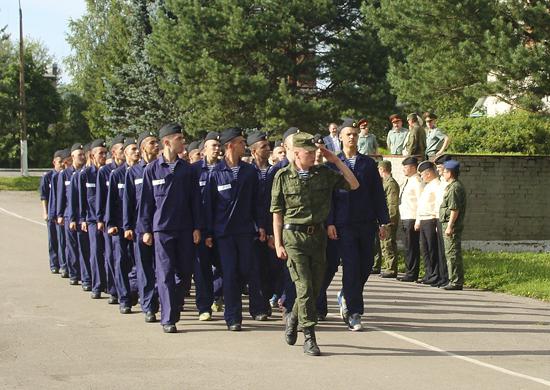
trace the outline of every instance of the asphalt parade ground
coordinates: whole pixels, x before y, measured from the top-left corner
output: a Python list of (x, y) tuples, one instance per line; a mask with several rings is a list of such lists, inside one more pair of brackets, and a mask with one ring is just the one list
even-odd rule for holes
[(45, 224), (40, 219), (40, 207), (37, 193), (0, 192), (0, 389), (380, 389), (550, 389), (550, 304), (529, 299), (480, 291), (442, 291), (436, 288), (371, 277), (365, 290), (366, 305), (363, 332), (349, 332), (339, 317), (336, 298), (341, 276), (337, 275), (329, 291), (329, 317), (316, 330), (323, 357), (307, 357), (302, 352), (303, 335), (299, 334), (298, 343), (292, 347), (285, 345), (280, 311), (276, 311), (268, 322), (256, 322), (245, 316), (242, 333), (227, 331), (221, 313), (215, 313), (212, 322), (199, 322), (193, 299), (187, 300), (177, 334), (163, 334), (159, 324), (146, 324), (138, 306), (133, 308), (133, 314), (120, 315), (117, 305), (107, 305), (107, 299), (91, 300), (90, 294), (49, 272)]

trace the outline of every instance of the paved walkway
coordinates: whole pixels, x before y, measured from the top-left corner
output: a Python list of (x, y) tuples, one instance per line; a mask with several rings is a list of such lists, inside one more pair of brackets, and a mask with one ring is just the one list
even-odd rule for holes
[(480, 291), (447, 292), (425, 286), (408, 284), (374, 277), (369, 281), (365, 294), (367, 300), (365, 322), (368, 329), (359, 333), (348, 332), (338, 317), (335, 296), (340, 284), (336, 280), (330, 290), (330, 318), (318, 328), (318, 340), (324, 355), (318, 358), (304, 356), (301, 350), (302, 335), (295, 347), (284, 344), (280, 312), (269, 322), (260, 323), (245, 319), (242, 333), (228, 332), (219, 312), (210, 323), (199, 322), (193, 306), (188, 304), (183, 314), (178, 334), (162, 334), (159, 324), (145, 324), (141, 314), (119, 315), (117, 306), (108, 305), (106, 300), (91, 300), (88, 294), (48, 271), (45, 227), (39, 219), (40, 209), (36, 193), (0, 192), (0, 313), (0, 389), (313, 389), (413, 389), (417, 388), (452, 389), (542, 389), (550, 387), (550, 304), (527, 299)]

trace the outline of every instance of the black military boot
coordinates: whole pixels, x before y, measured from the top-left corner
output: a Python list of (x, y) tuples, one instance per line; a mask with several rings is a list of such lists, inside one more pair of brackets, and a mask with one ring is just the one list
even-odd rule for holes
[(297, 339), (297, 335), (298, 319), (296, 314), (291, 311), (291, 312), (286, 315), (285, 322), (286, 326), (285, 327), (285, 339), (288, 345), (293, 345), (296, 343)]
[(314, 329), (314, 325), (310, 327), (303, 327), (303, 331), (305, 339), (304, 344), (304, 353), (311, 356), (320, 356), (321, 354), (320, 350), (316, 342), (316, 338)]

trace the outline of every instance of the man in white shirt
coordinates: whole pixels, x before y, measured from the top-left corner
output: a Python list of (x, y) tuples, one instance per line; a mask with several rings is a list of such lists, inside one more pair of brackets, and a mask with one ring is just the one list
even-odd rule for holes
[(417, 215), (414, 229), (420, 233), (420, 244), (424, 258), (424, 267), (425, 273), (423, 278), (417, 281), (420, 283), (435, 286), (439, 283), (438, 261), (439, 255), (438, 247), (437, 226), (439, 211), (438, 195), (440, 191), (440, 184), (436, 170), (435, 164), (429, 161), (424, 161), (418, 165), (418, 171), (425, 186), (418, 201)]
[(403, 160), (403, 171), (406, 179), (400, 191), (399, 204), (399, 210), (402, 222), (402, 226), (404, 233), (404, 238), (406, 251), (405, 256), (406, 272), (405, 276), (399, 277), (398, 280), (405, 282), (414, 282), (418, 280), (420, 254), (419, 241), (419, 232), (415, 230), (415, 226), (417, 215), (418, 200), (422, 192), (422, 184), (417, 171), (418, 160), (414, 157), (408, 157)]

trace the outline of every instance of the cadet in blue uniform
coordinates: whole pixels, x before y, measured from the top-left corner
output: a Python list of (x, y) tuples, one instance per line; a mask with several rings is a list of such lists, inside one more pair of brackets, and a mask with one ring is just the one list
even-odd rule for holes
[(223, 293), (225, 306), (224, 317), (230, 331), (241, 331), (242, 313), (241, 286), (246, 282), (249, 287), (249, 305), (250, 313), (254, 319), (262, 321), (267, 319), (265, 301), (261, 294), (259, 283), (259, 271), (254, 249), (254, 239), (257, 233), (261, 241), (265, 241), (266, 237), (261, 214), (261, 200), (257, 172), (250, 164), (241, 161), (245, 148), (245, 141), (240, 128), (228, 128), (221, 133), (220, 142), (225, 148), (225, 156), (212, 171), (207, 184), (205, 198), (206, 222), (208, 233), (206, 245), (212, 247), (214, 237), (218, 245), (223, 273)]
[(133, 298), (137, 296), (137, 289), (135, 265), (133, 250), (133, 242), (124, 238), (123, 223), (123, 197), (125, 186), (125, 179), (127, 170), (139, 161), (139, 151), (135, 139), (131, 138), (127, 138), (123, 146), (126, 162), (112, 171), (110, 175), (105, 218), (107, 226), (107, 232), (112, 237), (113, 253), (115, 268), (115, 283), (117, 290), (121, 314), (127, 314), (131, 313), (131, 308), (137, 299)]
[(67, 266), (66, 247), (67, 249), (64, 225), (57, 223), (57, 200), (59, 176), (63, 170), (72, 165), (72, 158), (70, 153), (70, 149), (62, 149), (62, 162), (61, 171), (52, 173), (48, 209), (49, 218), (55, 222), (57, 242), (58, 242), (58, 247), (59, 271), (63, 277), (68, 277)]
[[(211, 320), (212, 308), (214, 301), (214, 287), (213, 283), (214, 277), (213, 270), (213, 266), (219, 267), (219, 258), (216, 245), (209, 248), (205, 245), (206, 229), (202, 229), (201, 234), (201, 241), (198, 246), (194, 264), (194, 277), (196, 292), (196, 304), (199, 314), (199, 320), (204, 321)], [(221, 147), (219, 140), (219, 133), (215, 132), (209, 132), (205, 138), (204, 143), (204, 159), (193, 163), (192, 166), (195, 171), (195, 176), (198, 180), (201, 194), (201, 218), (205, 217), (204, 202), (204, 192), (210, 173), (218, 162), (218, 158)]]
[(106, 283), (107, 291), (110, 295), (109, 304), (118, 304), (118, 293), (116, 288), (114, 262), (112, 247), (112, 239), (105, 227), (105, 215), (108, 189), (109, 177), (112, 171), (117, 167), (124, 163), (123, 145), (126, 138), (120, 134), (112, 138), (110, 150), (112, 162), (101, 167), (98, 171), (97, 175), (96, 190), (97, 190), (96, 197), (97, 229), (103, 233), (104, 241), (104, 265), (106, 276)]
[(45, 173), (41, 178), (39, 190), (41, 202), (43, 210), (43, 219), (46, 221), (48, 237), (48, 247), (50, 271), (54, 274), (59, 273), (60, 266), (59, 249), (59, 243), (57, 238), (56, 225), (55, 219), (50, 211), (52, 204), (55, 204), (55, 198), (51, 193), (52, 182), (55, 177), (54, 175), (63, 169), (63, 150), (59, 150), (54, 153), (52, 163), (53, 169)]
[(342, 286), (348, 312), (342, 310), (343, 318), (351, 331), (362, 330), (361, 317), (364, 311), (363, 290), (372, 269), (374, 261), (374, 245), (375, 235), (379, 232), (383, 239), (386, 233), (385, 227), (390, 221), (383, 188), (375, 161), (369, 157), (358, 153), (357, 147), (359, 131), (355, 122), (349, 118), (341, 125), (340, 136), (344, 150), (337, 156), (353, 173), (360, 185), (354, 191), (336, 190), (333, 194), (332, 209), (327, 228), (329, 238), (337, 241), (339, 257), (342, 259), (343, 269)]
[(137, 143), (141, 156), (141, 160), (136, 164), (129, 168), (126, 174), (123, 198), (123, 226), (125, 238), (134, 242), (134, 254), (136, 266), (136, 274), (141, 308), (145, 315), (145, 322), (156, 322), (156, 314), (159, 310), (158, 293), (156, 289), (156, 284), (154, 260), (154, 250), (153, 246), (147, 245), (143, 242), (143, 232), (136, 223), (140, 204), (143, 185), (143, 176), (145, 167), (157, 158), (159, 147), (157, 138), (151, 131), (145, 131), (138, 136)]
[(85, 161), (85, 156), (82, 144), (74, 144), (71, 149), (73, 165), (69, 168), (65, 170), (59, 175), (58, 186), (58, 205), (57, 209), (58, 223), (63, 223), (65, 227), (67, 248), (67, 260), (70, 282), (71, 285), (78, 285), (78, 282), (81, 278), (80, 262), (81, 256), (86, 255), (81, 253), (82, 249), (79, 244), (78, 230), (78, 192), (77, 183), (78, 173), (84, 165)]
[(183, 281), (186, 275), (192, 272), (195, 249), (194, 244), (200, 243), (200, 195), (198, 183), (190, 164), (180, 159), (177, 155), (184, 150), (184, 140), (181, 124), (170, 123), (160, 128), (159, 137), (164, 145), (161, 156), (146, 167), (144, 172), (143, 187), (138, 219), (139, 230), (144, 232), (142, 241), (148, 245), (152, 245), (154, 235), (156, 275), (161, 308), (161, 324), (165, 333), (177, 333), (176, 323), (180, 318), (180, 309), (184, 299), (184, 290)]

